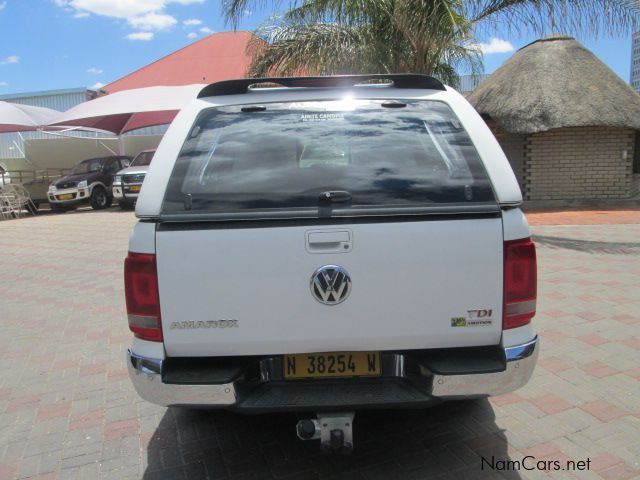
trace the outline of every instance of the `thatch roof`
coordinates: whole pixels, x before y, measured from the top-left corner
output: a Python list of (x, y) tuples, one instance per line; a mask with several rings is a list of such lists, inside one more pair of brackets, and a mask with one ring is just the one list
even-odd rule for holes
[(468, 99), (480, 114), (487, 115), (497, 122), (506, 132), (528, 134), (566, 127), (596, 126), (621, 127), (640, 129), (640, 96), (593, 54), (571, 37), (555, 37), (536, 41), (520, 50), (476, 89)]

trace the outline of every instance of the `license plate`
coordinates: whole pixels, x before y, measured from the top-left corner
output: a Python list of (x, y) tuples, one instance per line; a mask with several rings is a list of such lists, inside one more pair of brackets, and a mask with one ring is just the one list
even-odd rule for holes
[(63, 195), (59, 195), (58, 198), (60, 200), (67, 200), (72, 199), (74, 198), (73, 194), (61, 194)]
[(285, 379), (330, 378), (353, 377), (372, 377), (381, 375), (380, 352), (333, 352), (331, 353), (319, 353), (288, 355), (284, 355), (283, 373)]
[(130, 192), (139, 192), (141, 190), (141, 186), (139, 185), (133, 185), (135, 186), (130, 186), (129, 189)]

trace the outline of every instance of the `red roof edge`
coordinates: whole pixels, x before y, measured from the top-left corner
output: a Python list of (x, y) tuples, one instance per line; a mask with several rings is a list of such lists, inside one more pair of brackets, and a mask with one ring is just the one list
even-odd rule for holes
[(109, 88), (118, 83), (154, 65), (163, 61), (184, 51), (185, 50), (190, 48), (197, 44), (211, 39), (211, 37), (222, 36), (247, 36), (247, 43), (250, 38), (254, 36), (252, 32), (243, 30), (236, 31), (217, 32), (204, 37), (186, 45), (181, 48), (159, 58), (150, 63), (143, 66), (117, 79), (102, 87), (101, 87), (100, 91), (104, 91), (111, 94)]

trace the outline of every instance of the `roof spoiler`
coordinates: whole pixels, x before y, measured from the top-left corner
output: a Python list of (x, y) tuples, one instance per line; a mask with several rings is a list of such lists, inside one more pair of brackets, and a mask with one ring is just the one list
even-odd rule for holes
[(260, 78), (247, 78), (217, 82), (207, 86), (200, 91), (197, 98), (226, 95), (241, 94), (247, 93), (252, 85), (261, 84), (276, 84), (273, 86), (319, 88), (337, 88), (352, 87), (367, 81), (386, 80), (392, 83), (392, 87), (403, 89), (418, 89), (445, 90), (445, 86), (438, 80), (427, 75), (411, 74), (365, 74), (360, 75), (319, 76), (309, 77), (282, 77)]

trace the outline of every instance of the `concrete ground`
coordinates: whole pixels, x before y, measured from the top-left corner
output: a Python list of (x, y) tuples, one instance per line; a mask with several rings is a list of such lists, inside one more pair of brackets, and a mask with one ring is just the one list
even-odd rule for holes
[(596, 225), (619, 224), (640, 224), (640, 208), (636, 207), (634, 208), (621, 208), (614, 210), (580, 209), (560, 211), (535, 211), (527, 213), (528, 220), (531, 225)]
[[(355, 423), (356, 451), (352, 456), (324, 456), (315, 443), (295, 440), (293, 415), (240, 416), (228, 413), (159, 408), (139, 399), (129, 382), (123, 358), (130, 339), (124, 308), (121, 265), (134, 219), (133, 212), (108, 211), (87, 211), (0, 222), (0, 479), (97, 479), (101, 478), (196, 479), (425, 479), (542, 478), (617, 479), (640, 478), (640, 233), (640, 223), (622, 217), (613, 225), (549, 226), (542, 223), (563, 223), (538, 217), (533, 228), (539, 256), (539, 305), (535, 325), (543, 341), (538, 367), (531, 382), (518, 392), (486, 400), (451, 403), (428, 410), (357, 414)], [(541, 471), (556, 459), (563, 468), (568, 459), (589, 470)], [(506, 470), (517, 461), (527, 457), (521, 470)]]

